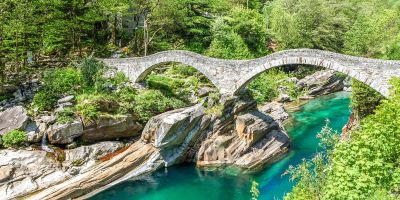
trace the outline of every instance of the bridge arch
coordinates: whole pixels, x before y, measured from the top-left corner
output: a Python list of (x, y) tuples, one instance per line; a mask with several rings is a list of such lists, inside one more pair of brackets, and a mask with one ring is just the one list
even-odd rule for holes
[(317, 66), (341, 72), (362, 82), (374, 89), (385, 96), (389, 96), (389, 90), (390, 86), (389, 81), (391, 77), (400, 77), (400, 61), (394, 61), (364, 58), (345, 55), (326, 51), (311, 49), (295, 49), (278, 52), (261, 58), (251, 60), (227, 60), (208, 57), (188, 51), (166, 51), (143, 57), (116, 59), (104, 59), (103, 62), (108, 65), (114, 67), (123, 72), (128, 76), (131, 81), (138, 82), (144, 79), (155, 67), (158, 63), (173, 62), (182, 63), (193, 67), (202, 73), (219, 89), (222, 94), (232, 95), (236, 94), (257, 76), (267, 70), (276, 67), (287, 65), (308, 65)]

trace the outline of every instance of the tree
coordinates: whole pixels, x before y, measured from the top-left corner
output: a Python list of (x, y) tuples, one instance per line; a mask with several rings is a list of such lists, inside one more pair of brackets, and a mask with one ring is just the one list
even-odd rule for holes
[(252, 56), (244, 41), (239, 34), (235, 33), (233, 29), (225, 23), (224, 18), (218, 18), (213, 25), (213, 30), (212, 28), (213, 35), (213, 39), (210, 46), (209, 50), (207, 51), (207, 55), (214, 57), (220, 58), (231, 59), (243, 59), (252, 57)]

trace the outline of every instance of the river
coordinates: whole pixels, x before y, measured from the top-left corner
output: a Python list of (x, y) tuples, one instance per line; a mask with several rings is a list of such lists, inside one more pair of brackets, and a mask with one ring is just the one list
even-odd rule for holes
[(349, 94), (344, 92), (341, 92), (314, 99), (302, 106), (300, 110), (290, 113), (292, 121), (285, 126), (291, 138), (291, 149), (289, 153), (286, 157), (257, 174), (253, 175), (234, 175), (229, 170), (221, 171), (202, 171), (197, 169), (192, 165), (177, 166), (155, 172), (152, 175), (142, 179), (128, 181), (115, 186), (92, 197), (92, 200), (177, 200), (185, 199), (190, 200), (247, 200), (251, 199), (250, 189), (252, 181), (259, 182), (260, 200), (269, 200), (282, 199), (285, 193), (290, 192), (294, 183), (289, 181), (289, 176), (281, 176), (290, 165), (296, 165), (300, 163), (303, 158), (311, 158), (315, 153), (319, 151), (318, 140), (315, 136), (325, 124), (326, 119), (329, 119), (331, 128), (340, 131), (346, 122), (350, 114), (349, 103)]

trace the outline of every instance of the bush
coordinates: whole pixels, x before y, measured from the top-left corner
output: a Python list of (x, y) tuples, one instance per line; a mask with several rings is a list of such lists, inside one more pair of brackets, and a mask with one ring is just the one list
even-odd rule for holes
[(80, 69), (82, 76), (84, 82), (87, 87), (90, 87), (94, 85), (99, 74), (99, 73), (104, 67), (101, 63), (93, 58), (89, 57), (89, 58), (84, 59), (82, 63), (80, 65)]
[(72, 94), (79, 90), (82, 82), (82, 77), (78, 70), (75, 69), (71, 67), (68, 67), (68, 68), (52, 70), (47, 71), (43, 79), (44, 87), (45, 90), (49, 90), (53, 93), (59, 95)]
[(35, 94), (35, 95), (33, 99), (33, 106), (37, 108), (39, 111), (50, 110), (56, 105), (57, 101), (57, 95), (48, 90), (42, 90)]
[(363, 83), (354, 79), (352, 81), (352, 85), (351, 106), (352, 110), (359, 119), (362, 119), (369, 115), (373, 113), (375, 109), (381, 102), (384, 98), (381, 94), (376, 91)]
[(278, 97), (279, 94), (278, 87), (283, 86), (287, 88), (287, 94), (295, 100), (300, 94), (296, 86), (293, 82), (288, 82), (287, 79), (291, 77), (291, 76), (278, 69), (272, 69), (263, 73), (259, 76), (249, 83), (248, 87), (250, 90), (257, 103), (262, 103), (271, 101)]
[(39, 111), (50, 110), (54, 107), (56, 103), (58, 98), (64, 95), (69, 94), (74, 94), (80, 89), (81, 81), (81, 75), (76, 69), (69, 67), (70, 68), (50, 70), (46, 71), (43, 80), (43, 86), (38, 93), (34, 96), (33, 105), (34, 107), (38, 108)]
[(74, 109), (72, 108), (65, 108), (62, 112), (58, 112), (56, 115), (57, 123), (62, 124), (66, 124), (74, 121)]
[(3, 144), (4, 146), (8, 148), (11, 147), (17, 147), (21, 145), (22, 144), (27, 141), (27, 137), (25, 132), (16, 130), (14, 130), (7, 133), (2, 136)]
[(152, 75), (149, 75), (146, 81), (150, 89), (164, 90), (165, 91), (170, 92), (174, 94), (177, 94), (178, 92), (182, 87), (185, 83), (182, 79), (171, 78), (166, 76), (160, 75), (150, 74)]
[(172, 97), (168, 97), (166, 96), (161, 92), (157, 90), (142, 90), (135, 98), (135, 105), (134, 110), (136, 114), (138, 114), (141, 121), (147, 121), (153, 116), (170, 110), (180, 108), (187, 106), (188, 105), (184, 102), (178, 99)]

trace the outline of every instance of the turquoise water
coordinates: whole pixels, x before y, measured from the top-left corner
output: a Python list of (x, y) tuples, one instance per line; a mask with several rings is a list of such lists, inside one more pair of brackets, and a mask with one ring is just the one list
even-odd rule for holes
[(128, 181), (115, 186), (91, 198), (91, 199), (108, 200), (178, 200), (182, 199), (195, 200), (247, 200), (251, 198), (250, 189), (252, 180), (259, 182), (260, 200), (269, 200), (282, 199), (285, 193), (290, 192), (294, 184), (289, 181), (289, 176), (281, 176), (289, 166), (299, 164), (303, 158), (311, 158), (319, 149), (316, 135), (325, 124), (326, 119), (330, 120), (331, 127), (339, 131), (347, 121), (350, 114), (348, 93), (341, 92), (312, 100), (302, 107), (301, 110), (291, 113), (293, 120), (286, 128), (292, 140), (291, 150), (285, 158), (274, 164), (258, 174), (252, 175), (241, 175), (235, 176), (219, 171), (208, 172), (197, 170), (194, 166), (190, 165), (172, 167), (167, 169), (161, 170), (143, 179)]

